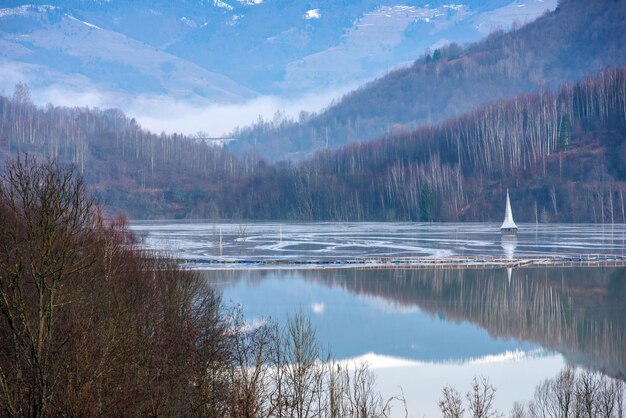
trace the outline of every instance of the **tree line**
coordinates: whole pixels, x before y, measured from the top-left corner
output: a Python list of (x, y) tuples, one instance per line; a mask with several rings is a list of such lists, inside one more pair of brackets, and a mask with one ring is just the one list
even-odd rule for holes
[[(599, 417), (610, 418), (620, 418), (624, 416), (625, 409), (624, 386), (623, 381), (609, 378), (597, 372), (581, 371), (567, 367), (555, 377), (547, 379), (536, 387), (533, 397), (529, 402), (515, 402), (507, 415), (511, 418), (566, 418), (570, 417), (591, 418)], [(471, 388), (465, 395), (465, 403), (462, 395), (456, 388), (449, 386), (444, 387), (438, 404), (443, 418), (462, 418), (467, 411), (470, 418), (500, 418), (506, 416), (494, 406), (497, 388), (490, 384), (487, 378), (477, 377), (473, 380)]]
[(118, 109), (78, 108), (56, 107), (51, 104), (41, 107), (32, 103), (28, 86), (18, 83), (12, 97), (0, 97), (0, 160), (7, 160), (22, 152), (45, 158), (56, 158), (75, 164), (97, 199), (108, 206), (138, 218), (160, 216), (178, 217), (187, 216), (205, 217), (210, 215), (209, 204), (201, 195), (207, 191), (254, 171), (257, 162), (249, 159), (239, 159), (224, 149), (213, 145), (198, 137), (175, 134), (155, 134), (141, 128), (135, 119), (128, 117)]

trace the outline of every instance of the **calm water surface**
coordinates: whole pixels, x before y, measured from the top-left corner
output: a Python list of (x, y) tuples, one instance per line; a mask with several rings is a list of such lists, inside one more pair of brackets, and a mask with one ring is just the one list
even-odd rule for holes
[(402, 386), (411, 416), (440, 416), (436, 403), (442, 387), (450, 383), (463, 393), (467, 391), (474, 375), (486, 376), (497, 388), (497, 406), (507, 412), (513, 401), (531, 399), (535, 385), (544, 379), (553, 377), (567, 364), (598, 369), (613, 375), (626, 375), (626, 268), (555, 268), (439, 270), (331, 269), (240, 269), (219, 270), (209, 261), (222, 258), (253, 260), (349, 259), (362, 256), (463, 255), (609, 254), (625, 254), (625, 230), (623, 226), (572, 225), (524, 225), (517, 239), (513, 243), (501, 241), (496, 225), (474, 224), (335, 224), (231, 224), (154, 222), (133, 224), (146, 247), (167, 251), (201, 271), (211, 284), (222, 291), (225, 302), (242, 305), (248, 321), (253, 324), (272, 318), (281, 322), (299, 310), (308, 314), (316, 328), (318, 339), (339, 359), (365, 359), (376, 374), (379, 388), (386, 396), (397, 395)]

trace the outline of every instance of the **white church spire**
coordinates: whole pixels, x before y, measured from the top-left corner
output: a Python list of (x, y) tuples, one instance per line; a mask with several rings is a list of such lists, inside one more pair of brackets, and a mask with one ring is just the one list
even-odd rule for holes
[(518, 228), (513, 219), (508, 189), (507, 188), (506, 202), (505, 217), (501, 229), (502, 234), (509, 235), (516, 235)]

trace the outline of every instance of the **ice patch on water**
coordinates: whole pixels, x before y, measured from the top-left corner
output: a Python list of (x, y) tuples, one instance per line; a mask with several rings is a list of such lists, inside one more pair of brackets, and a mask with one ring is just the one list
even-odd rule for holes
[(298, 268), (309, 268), (332, 262), (342, 263), (358, 261), (367, 266), (377, 265), (377, 258), (442, 257), (463, 256), (529, 257), (544, 256), (557, 257), (583, 254), (626, 255), (626, 229), (625, 225), (555, 224), (522, 224), (514, 246), (503, 246), (498, 224), (466, 223), (462, 224), (386, 223), (365, 222), (361, 223), (254, 223), (246, 224), (154, 221), (133, 223), (131, 227), (138, 235), (144, 248), (167, 253), (192, 268), (226, 268), (214, 262), (245, 261), (239, 268), (248, 268), (263, 264), (268, 269), (267, 261), (298, 262)]

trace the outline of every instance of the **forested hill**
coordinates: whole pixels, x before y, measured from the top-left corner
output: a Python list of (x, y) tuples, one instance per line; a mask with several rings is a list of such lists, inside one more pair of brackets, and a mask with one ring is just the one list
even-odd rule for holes
[(440, 122), (446, 119), (472, 110), (477, 106), (522, 93), (534, 92), (547, 87), (555, 88), (563, 82), (579, 80), (586, 75), (611, 65), (626, 66), (626, 1), (612, 0), (563, 0), (556, 10), (523, 27), (506, 33), (497, 32), (480, 42), (464, 47), (453, 45), (425, 54), (410, 67), (395, 71), (347, 95), (339, 102), (318, 115), (302, 115), (298, 121), (279, 118), (237, 130), (234, 135), (241, 140), (233, 143), (232, 150), (240, 154), (250, 152), (272, 159), (301, 158), (312, 151), (358, 141), (374, 139), (389, 132), (409, 131), (422, 124)]
[(95, 108), (38, 107), (32, 103), (26, 86), (18, 84), (12, 98), (0, 97), (0, 161), (25, 153), (44, 159), (55, 158), (74, 164), (86, 180), (95, 196), (111, 211), (123, 211), (133, 218), (165, 217), (204, 217), (213, 212), (208, 209), (210, 202), (205, 199), (208, 191), (229, 183), (231, 179), (248, 173), (245, 161), (240, 160), (221, 148), (213, 146), (202, 140), (178, 135), (155, 134), (143, 129), (133, 120), (117, 109), (102, 110)]
[(423, 127), (411, 132), (372, 142), (351, 144), (340, 149), (318, 153), (314, 158), (291, 169), (259, 171), (237, 193), (237, 203), (223, 206), (238, 212), (241, 217), (352, 220), (462, 221), (502, 221), (506, 188), (510, 189), (516, 220), (524, 222), (625, 222), (626, 195), (626, 69), (612, 69), (554, 91), (547, 90), (500, 101), (436, 126)]
[(74, 162), (98, 197), (112, 212), (123, 211), (133, 218), (192, 218), (314, 220), (502, 221), (506, 187), (510, 189), (516, 220), (523, 222), (625, 222), (626, 215), (626, 68), (602, 71), (577, 83), (497, 102), (437, 125), (432, 125), (372, 142), (352, 144), (336, 150), (323, 151), (303, 163), (270, 165), (261, 160), (238, 159), (225, 150), (191, 137), (148, 133), (119, 111), (78, 108), (36, 107), (21, 86), (11, 98), (0, 98), (0, 155), (4, 158), (22, 152)]

